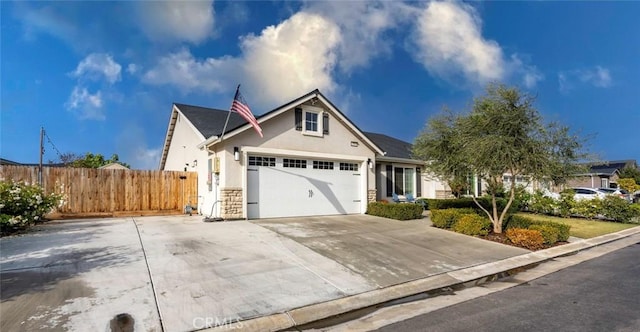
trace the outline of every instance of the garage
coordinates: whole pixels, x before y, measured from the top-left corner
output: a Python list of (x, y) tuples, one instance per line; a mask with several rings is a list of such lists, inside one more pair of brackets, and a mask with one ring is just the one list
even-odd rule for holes
[(247, 160), (247, 215), (248, 219), (282, 217), (348, 214), (362, 213), (361, 204), (363, 198), (361, 166), (361, 161), (308, 159), (299, 157), (248, 155)]

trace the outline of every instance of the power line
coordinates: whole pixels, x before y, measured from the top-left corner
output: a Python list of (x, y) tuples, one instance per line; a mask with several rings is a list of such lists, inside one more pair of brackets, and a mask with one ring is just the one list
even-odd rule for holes
[(44, 134), (47, 139), (48, 143), (51, 144), (51, 145), (57, 154), (59, 159), (64, 162), (62, 159), (62, 153), (60, 152), (52, 141), (48, 134), (44, 130)]

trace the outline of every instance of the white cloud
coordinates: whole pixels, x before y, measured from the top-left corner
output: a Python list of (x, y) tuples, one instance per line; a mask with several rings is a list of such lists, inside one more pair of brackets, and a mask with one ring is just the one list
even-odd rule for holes
[(559, 72), (558, 75), (559, 90), (565, 94), (579, 86), (589, 85), (600, 88), (607, 88), (611, 86), (613, 82), (609, 69), (599, 66), (595, 66), (594, 68), (580, 69)]
[(610, 87), (612, 83), (612, 80), (609, 69), (604, 68), (600, 66), (596, 66), (594, 69), (590, 69), (578, 71), (578, 75), (580, 80), (584, 83), (588, 83), (594, 86), (603, 88)]
[(196, 59), (186, 48), (182, 50), (160, 58), (156, 66), (147, 71), (143, 76), (143, 80), (147, 83), (157, 85), (174, 85), (186, 92), (200, 91), (201, 92), (222, 92), (231, 88), (228, 84), (228, 80), (234, 79), (233, 74), (238, 68), (237, 61), (233, 58), (229, 57), (218, 59), (210, 58), (202, 60)]
[(139, 23), (142, 29), (149, 38), (155, 41), (160, 42), (185, 41), (193, 43), (198, 43), (203, 41), (210, 37), (213, 32), (214, 22), (214, 14), (213, 1), (191, 0), (186, 1), (176, 0), (170, 1), (145, 1), (139, 2), (137, 10)]
[(150, 84), (166, 84), (179, 87), (185, 92), (223, 92), (233, 90), (236, 82), (243, 84), (250, 103), (262, 103), (273, 106), (317, 88), (325, 92), (332, 92), (337, 86), (332, 75), (337, 59), (337, 47), (341, 40), (340, 30), (336, 24), (320, 15), (303, 12), (299, 12), (276, 26), (268, 26), (258, 35), (248, 35), (241, 38), (240, 45), (242, 53), (239, 57), (228, 57), (197, 59), (186, 49), (168, 55), (160, 59), (155, 67), (145, 73), (143, 80)]
[(259, 36), (250, 35), (241, 39), (241, 45), (243, 56), (241, 67), (245, 77), (249, 78), (250, 84), (260, 100), (280, 102), (297, 97), (301, 94), (317, 88), (327, 92), (333, 91), (336, 87), (332, 74), (337, 58), (336, 48), (341, 40), (340, 30), (336, 24), (319, 15), (300, 12), (278, 25), (265, 28)]
[(369, 64), (370, 60), (378, 55), (391, 55), (393, 39), (383, 34), (397, 27), (402, 22), (407, 20), (415, 12), (414, 8), (400, 2), (382, 1), (313, 1), (307, 3), (306, 11), (319, 14), (324, 17), (333, 21), (339, 26), (342, 38), (339, 45), (338, 54), (339, 60), (338, 65), (342, 70), (347, 72), (356, 67), (363, 67)]
[(127, 67), (127, 72), (132, 75), (137, 73), (139, 69), (139, 66), (133, 63), (129, 63)]
[(538, 82), (542, 81), (545, 77), (535, 66), (526, 64), (517, 53), (511, 56), (511, 60), (508, 65), (509, 70), (513, 73), (518, 75), (522, 77), (522, 83), (526, 88), (530, 89), (535, 88)]
[(112, 84), (120, 80), (121, 66), (113, 60), (111, 55), (100, 53), (92, 53), (80, 62), (75, 70), (71, 74), (72, 76), (80, 79), (85, 78), (96, 80), (103, 78), (108, 82)]
[(76, 113), (80, 119), (85, 119), (104, 120), (105, 118), (102, 108), (103, 103), (101, 91), (97, 91), (95, 94), (91, 94), (86, 88), (75, 86), (65, 105), (67, 109)]
[(429, 2), (418, 18), (413, 42), (417, 47), (416, 58), (431, 74), (447, 80), (462, 78), (469, 82), (483, 84), (490, 81), (502, 80), (506, 74), (506, 67), (501, 47), (494, 40), (486, 40), (481, 33), (481, 21), (475, 10), (471, 6), (459, 3), (447, 2)]

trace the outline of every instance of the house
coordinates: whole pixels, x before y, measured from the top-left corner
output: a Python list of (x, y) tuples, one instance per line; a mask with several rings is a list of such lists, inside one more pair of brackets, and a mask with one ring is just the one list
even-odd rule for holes
[(618, 188), (617, 182), (621, 170), (626, 167), (632, 167), (637, 168), (638, 166), (636, 160), (617, 160), (607, 162), (587, 165), (589, 170), (583, 174), (577, 174), (571, 179), (567, 183), (566, 187), (610, 188)]
[(129, 170), (129, 168), (119, 163), (113, 162), (114, 163), (109, 163), (105, 165), (98, 167), (98, 169), (112, 169), (125, 170)]
[[(201, 213), (229, 219), (240, 219), (365, 213), (368, 202), (385, 199), (391, 201), (392, 194), (432, 197), (444, 187), (436, 180), (428, 177), (423, 173), (424, 162), (411, 159), (409, 143), (381, 134), (363, 132), (317, 89), (256, 118), (265, 137), (257, 135), (250, 124), (237, 114), (223, 110), (173, 103), (159, 168), (163, 170), (194, 171), (198, 173), (198, 208)], [(229, 120), (225, 130), (227, 115)]]

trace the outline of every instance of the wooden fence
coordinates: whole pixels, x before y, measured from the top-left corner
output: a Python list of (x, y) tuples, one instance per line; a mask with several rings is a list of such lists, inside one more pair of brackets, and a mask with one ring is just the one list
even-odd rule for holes
[[(46, 193), (64, 193), (66, 202), (51, 216), (64, 218), (71, 217), (143, 215), (181, 213), (190, 200), (191, 206), (197, 206), (197, 172), (153, 171), (50, 167), (43, 167), (43, 186)], [(38, 166), (14, 166), (2, 165), (0, 169), (0, 177), (4, 179), (12, 179), (16, 181), (24, 181), (34, 184), (38, 184)]]

